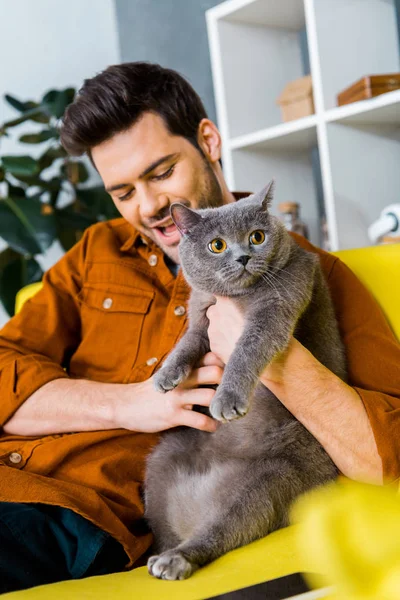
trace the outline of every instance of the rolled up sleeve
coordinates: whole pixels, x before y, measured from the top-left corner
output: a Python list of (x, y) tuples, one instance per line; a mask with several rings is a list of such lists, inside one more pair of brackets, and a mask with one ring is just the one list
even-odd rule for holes
[(400, 480), (400, 398), (380, 392), (366, 390), (355, 387), (363, 403), (373, 430), (376, 443), (382, 462), (384, 477), (385, 482), (389, 483)]

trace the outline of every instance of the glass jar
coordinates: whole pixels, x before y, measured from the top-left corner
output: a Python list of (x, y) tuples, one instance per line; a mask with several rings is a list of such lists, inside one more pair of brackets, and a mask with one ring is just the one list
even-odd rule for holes
[(287, 230), (301, 235), (307, 239), (309, 239), (308, 229), (305, 223), (301, 220), (300, 215), (300, 204), (293, 202), (283, 202), (278, 205), (279, 215), (280, 219), (284, 225)]

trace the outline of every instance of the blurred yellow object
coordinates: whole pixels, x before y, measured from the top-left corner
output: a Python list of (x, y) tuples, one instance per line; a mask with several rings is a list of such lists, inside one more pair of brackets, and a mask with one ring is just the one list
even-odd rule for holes
[(15, 305), (15, 312), (18, 313), (26, 301), (37, 293), (41, 289), (43, 284), (40, 282), (36, 282), (38, 283), (33, 283), (28, 285), (24, 287), (19, 290), (16, 296)]
[[(349, 267), (376, 299), (383, 311), (396, 336), (400, 341), (400, 244), (395, 244), (381, 245), (355, 249), (343, 250), (331, 253), (337, 256)], [(400, 599), (400, 593), (398, 597)]]
[(298, 550), (309, 565), (312, 572), (324, 573), (324, 576), (305, 575), (312, 587), (320, 585), (333, 585), (336, 591), (335, 598), (346, 600), (400, 600), (400, 495), (395, 488), (362, 484), (343, 479), (310, 493), (299, 499), (292, 510), (293, 521), (298, 522)]

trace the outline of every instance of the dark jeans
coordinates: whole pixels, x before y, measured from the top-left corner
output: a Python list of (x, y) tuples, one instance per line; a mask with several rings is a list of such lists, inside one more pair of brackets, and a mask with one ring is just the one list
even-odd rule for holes
[(109, 535), (81, 516), (68, 509), (42, 504), (24, 504), (0, 502), (0, 594), (63, 580), (75, 579), (121, 571), (128, 562), (128, 558), (121, 545)]

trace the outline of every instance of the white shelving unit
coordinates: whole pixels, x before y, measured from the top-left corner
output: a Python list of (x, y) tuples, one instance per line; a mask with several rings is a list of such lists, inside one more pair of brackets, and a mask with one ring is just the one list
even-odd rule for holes
[[(395, 0), (228, 0), (206, 12), (218, 121), (223, 141), (223, 161), (225, 175), (230, 189), (257, 191), (275, 176), (277, 186), (274, 207), (281, 201), (294, 200), (301, 204), (302, 215), (309, 228), (311, 240), (317, 245), (320, 241), (320, 219), (322, 212), (326, 217), (332, 250), (370, 245), (366, 230), (385, 206), (400, 201), (400, 90), (341, 107), (336, 107), (336, 95), (364, 75), (400, 72), (399, 38), (396, 20)], [(310, 65), (316, 114), (283, 124), (276, 100), (287, 83), (305, 74), (306, 62)]]

